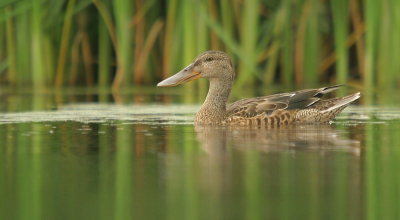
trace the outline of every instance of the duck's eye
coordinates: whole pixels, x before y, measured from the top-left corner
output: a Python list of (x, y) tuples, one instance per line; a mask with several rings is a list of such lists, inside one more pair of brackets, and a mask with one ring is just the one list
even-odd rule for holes
[(213, 57), (207, 57), (206, 60), (208, 62), (213, 60)]

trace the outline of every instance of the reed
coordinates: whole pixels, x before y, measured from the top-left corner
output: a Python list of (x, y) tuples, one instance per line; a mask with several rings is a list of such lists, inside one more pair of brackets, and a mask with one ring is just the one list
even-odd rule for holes
[(242, 17), (240, 38), (242, 53), (247, 57), (241, 60), (239, 64), (239, 74), (237, 82), (238, 86), (251, 86), (254, 82), (251, 76), (252, 72), (255, 68), (256, 64), (256, 53), (257, 41), (259, 37), (257, 30), (259, 18), (259, 13), (255, 13), (258, 9), (259, 4), (258, 0), (251, 0), (243, 2), (243, 12)]
[(5, 13), (8, 18), (6, 21), (6, 29), (7, 45), (8, 73), (8, 80), (11, 85), (16, 85), (17, 78), (16, 57), (16, 52), (14, 28), (13, 20), (11, 16), (10, 16), (12, 12), (12, 7), (8, 5), (5, 9)]
[[(18, 54), (16, 58), (17, 68), (17, 85), (28, 85), (31, 80), (30, 70), (31, 62), (30, 55), (31, 53), (30, 42), (26, 40), (26, 36), (31, 36), (31, 31), (29, 19), (29, 14), (23, 13), (15, 17), (17, 32), (16, 39), (16, 54)], [(23, 2), (19, 2), (16, 7), (23, 7)]]
[[(4, 24), (2, 23), (0, 23), (0, 73), (1, 73), (5, 72), (8, 66), (8, 62), (7, 58), (4, 58), (6, 54), (5, 53), (5, 44), (4, 37), (5, 39), (4, 32)], [(0, 81), (2, 81), (3, 77), (0, 77)]]
[[(390, 64), (392, 68), (391, 73), (392, 82), (397, 83), (395, 82), (399, 82), (400, 78), (399, 71), (400, 73), (400, 64), (396, 58), (400, 56), (400, 27), (400, 2), (398, 1), (393, 0), (388, 3), (389, 8), (387, 9), (391, 12), (392, 20), (392, 32), (390, 32), (391, 39), (392, 45), (393, 47), (388, 49), (391, 53), (392, 55), (390, 60), (392, 61)], [(392, 85), (392, 87), (397, 88), (398, 84), (396, 85)]]
[(32, 73), (31, 71), (32, 77), (32, 83), (34, 87), (39, 88), (45, 85), (44, 78), (45, 80), (44, 63), (45, 63), (43, 59), (44, 53), (42, 46), (43, 33), (42, 24), (42, 19), (41, 19), (43, 15), (42, 11), (41, 2), (40, 0), (36, 0), (31, 3), (33, 4), (31, 16), (32, 28), (31, 40), (31, 45)]
[(171, 0), (167, 2), (167, 12), (165, 29), (164, 34), (162, 58), (163, 63), (162, 78), (166, 78), (171, 74), (172, 68), (173, 70), (174, 59), (171, 59), (177, 54), (173, 54), (172, 47), (173, 49), (175, 45), (175, 41), (173, 40), (174, 32), (176, 24), (176, 17), (178, 0)]
[[(222, 0), (220, 1), (221, 5), (220, 9), (221, 19), (221, 24), (224, 30), (224, 33), (227, 35), (233, 36), (235, 33), (235, 20), (234, 9), (233, 5), (230, 0)], [(225, 46), (224, 48), (226, 52), (230, 55), (233, 55), (232, 50), (228, 47)], [(202, 19), (203, 21), (205, 20), (203, 19)], [(213, 19), (214, 21), (216, 20), (214, 19)]]
[(71, 26), (72, 15), (75, 3), (76, 0), (69, 0), (68, 3), (66, 11), (65, 16), (61, 38), (60, 52), (59, 53), (57, 69), (55, 85), (56, 87), (60, 87), (63, 83), (64, 79), (65, 65), (67, 56), (68, 44)]
[(374, 84), (375, 78), (376, 64), (377, 54), (376, 56), (378, 37), (378, 30), (380, 15), (381, 1), (367, 0), (365, 2), (365, 11), (366, 17), (365, 15), (366, 29), (367, 29), (366, 34), (365, 62), (365, 73), (364, 86), (366, 89), (366, 93), (368, 97), (371, 97), (374, 92), (371, 88), (375, 88), (375, 82)]
[(379, 74), (378, 81), (378, 86), (383, 89), (392, 88), (397, 85), (395, 83), (398, 79), (398, 74), (400, 70), (399, 65), (395, 56), (399, 56), (399, 42), (400, 36), (399, 32), (400, 22), (397, 8), (399, 8), (399, 3), (396, 1), (382, 1), (381, 10), (382, 8), (381, 14), (382, 13), (379, 26), (377, 30), (381, 35), (379, 41), (377, 53), (378, 59), (379, 59), (377, 68), (379, 73), (384, 73), (383, 75)]
[(109, 35), (107, 29), (105, 22), (101, 19), (99, 19), (99, 41), (98, 46), (99, 50), (98, 69), (98, 82), (99, 86), (107, 86), (109, 83), (111, 79), (111, 73), (110, 75), (111, 67), (111, 58), (112, 60), (111, 51), (111, 40)]
[[(202, 19), (198, 19), (196, 25), (197, 23), (197, 31), (196, 29), (197, 34), (197, 38), (196, 53), (198, 54), (203, 52), (209, 50), (210, 46), (210, 37), (209, 39), (210, 34), (209, 30), (207, 27), (207, 23)], [(203, 80), (200, 80), (198, 84), (198, 90), (200, 94), (206, 94), (207, 85), (207, 81)], [(199, 96), (199, 99), (203, 99), (204, 101), (204, 97)], [(211, 5), (208, 7), (215, 7), (215, 5)], [(214, 50), (218, 48), (214, 48), (211, 46)], [(197, 102), (202, 102), (199, 100), (197, 100)]]
[(266, 67), (265, 70), (265, 78), (264, 83), (268, 86), (272, 85), (278, 64), (278, 60), (279, 54), (278, 52), (282, 43), (281, 42), (282, 28), (284, 21), (283, 22), (284, 16), (284, 11), (280, 9), (277, 13), (275, 18), (276, 20), (273, 30), (271, 34), (271, 45), (267, 51), (266, 59), (267, 58), (268, 58), (268, 62)]
[(336, 0), (331, 2), (332, 11), (333, 19), (333, 34), (335, 45), (335, 49), (337, 56), (336, 68), (337, 80), (338, 84), (345, 84), (348, 80), (348, 52), (346, 44), (346, 40), (348, 33), (347, 34), (348, 26), (348, 18), (349, 6), (348, 1), (344, 0)]
[(99, 86), (107, 86), (109, 83), (111, 79), (111, 73), (110, 75), (111, 67), (111, 40), (107, 30), (107, 26), (106, 25), (102, 19), (99, 19), (99, 68), (98, 75), (99, 73), (99, 78), (98, 82)]
[(308, 15), (310, 10), (309, 1), (308, 1), (303, 2), (303, 3), (299, 9), (299, 20), (297, 25), (298, 25), (296, 34), (295, 45), (294, 60), (293, 60), (295, 68), (294, 79), (296, 85), (300, 85), (303, 83), (304, 73), (304, 54), (305, 48), (304, 41), (307, 22)]
[[(183, 60), (182, 58), (183, 65), (187, 65), (193, 61), (197, 54), (196, 47), (196, 27), (195, 22), (193, 2), (190, 0), (183, 2), (181, 13), (180, 15), (182, 20), (177, 23), (182, 22), (180, 31), (181, 33), (183, 43), (182, 48)], [(190, 100), (194, 92), (195, 87), (189, 84), (184, 84), (186, 92), (187, 90), (185, 97), (187, 101), (191, 102)], [(175, 36), (178, 37), (180, 36)]]
[(132, 13), (134, 6), (130, 0), (122, 0), (120, 1), (112, 1), (113, 12), (115, 19), (115, 31), (118, 50), (117, 51), (118, 54), (117, 65), (118, 70), (113, 84), (113, 91), (117, 91), (119, 87), (121, 87), (124, 82), (124, 85), (132, 85), (132, 80), (133, 78), (130, 69), (130, 65), (132, 57), (132, 51), (131, 47), (133, 43), (132, 40), (132, 31), (130, 27), (130, 21), (133, 16)]
[(283, 46), (281, 54), (282, 76), (282, 78), (281, 83), (289, 87), (293, 85), (293, 42), (292, 35), (293, 37), (292, 22), (292, 1), (290, 0), (284, 0), (282, 5), (282, 9), (284, 14), (284, 23), (282, 36)]
[(304, 4), (309, 4), (309, 8), (307, 20), (305, 29), (304, 44), (304, 50), (303, 55), (304, 56), (303, 63), (304, 61), (303, 67), (304, 79), (302, 83), (305, 87), (313, 87), (317, 86), (318, 82), (317, 68), (320, 61), (320, 36), (318, 24), (319, 20), (318, 16), (318, 12), (321, 6), (320, 7), (319, 1), (315, 0), (309, 0)]
[[(162, 3), (156, 1), (130, 0), (115, 1), (101, 0), (77, 0), (51, 1), (46, 0), (18, 1), (11, 0), (0, 3), (0, 32), (0, 55), (0, 65), (1, 83), (13, 86), (30, 84), (36, 87), (66, 85), (65, 81), (81, 75), (87, 75), (85, 85), (95, 84), (105, 86), (112, 85), (114, 92), (123, 87), (142, 84), (153, 85), (158, 81), (171, 75), (189, 63), (201, 52), (212, 49), (226, 51), (232, 58), (237, 68), (237, 80), (236, 87), (247, 88), (257, 85), (272, 85), (278, 82), (282, 85), (289, 86), (310, 87), (319, 84), (350, 83), (363, 86), (366, 92), (371, 94), (376, 86), (396, 88), (399, 82), (400, 63), (396, 60), (400, 52), (400, 14), (400, 3), (394, 0), (378, 1), (367, 0), (337, 1), (328, 1), (306, 0), (302, 1), (286, 0), (273, 3), (254, 0), (244, 1), (210, 0), (192, 1), (169, 0)], [(188, 94), (194, 94), (197, 90), (204, 94), (207, 88), (207, 82), (196, 82), (183, 86)], [(83, 51), (72, 49), (76, 36), (83, 36), (75, 44), (76, 49), (78, 44)], [(65, 76), (70, 70), (77, 75)]]

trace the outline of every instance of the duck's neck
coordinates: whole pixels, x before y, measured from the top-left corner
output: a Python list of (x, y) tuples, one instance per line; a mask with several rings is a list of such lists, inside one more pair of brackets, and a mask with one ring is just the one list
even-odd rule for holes
[(196, 115), (195, 120), (195, 124), (221, 124), (227, 117), (227, 104), (230, 94), (233, 82), (230, 80), (214, 79), (210, 79), (210, 84), (208, 93), (205, 101)]

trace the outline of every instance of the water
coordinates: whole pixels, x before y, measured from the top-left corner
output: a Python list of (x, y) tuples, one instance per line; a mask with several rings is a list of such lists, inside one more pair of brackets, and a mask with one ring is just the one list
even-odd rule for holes
[(262, 219), (400, 219), (400, 175), (398, 171), (400, 164), (400, 107), (375, 107), (353, 106), (345, 110), (332, 125), (282, 126), (271, 128), (255, 128), (194, 126), (192, 122), (199, 105), (164, 104), (159, 102), (168, 98), (155, 95), (138, 96), (127, 94), (118, 99), (109, 95), (74, 94), (62, 93), (58, 95), (38, 94), (33, 96), (26, 94), (3, 96), (0, 117), (0, 207), (1, 219)]

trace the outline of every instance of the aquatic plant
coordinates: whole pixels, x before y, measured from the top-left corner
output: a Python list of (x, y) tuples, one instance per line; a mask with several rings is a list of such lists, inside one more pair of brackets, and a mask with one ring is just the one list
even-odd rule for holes
[[(373, 92), (376, 86), (396, 88), (399, 82), (400, 63), (396, 61), (400, 48), (399, 11), (400, 5), (398, 1), (345, 0), (331, 1), (306, 0), (262, 1), (258, 0), (242, 1), (238, 0), (232, 1), (223, 0), (215, 1), (198, 0), (194, 1), (169, 0), (164, 2), (137, 0), (110, 1), (106, 0), (63, 0), (59, 1), (41, 0), (9, 0), (0, 2), (0, 79), (0, 83), (12, 86), (31, 85), (38, 88), (46, 86), (87, 85), (113, 86), (115, 91), (122, 87), (145, 84), (152, 85), (187, 65), (198, 54), (207, 50), (224, 50), (231, 56), (237, 68), (237, 87), (279, 84), (287, 86), (314, 86), (318, 84), (345, 83)], [(196, 81), (196, 86), (191, 85), (184, 87), (190, 94), (196, 89), (204, 91), (208, 84)]]

